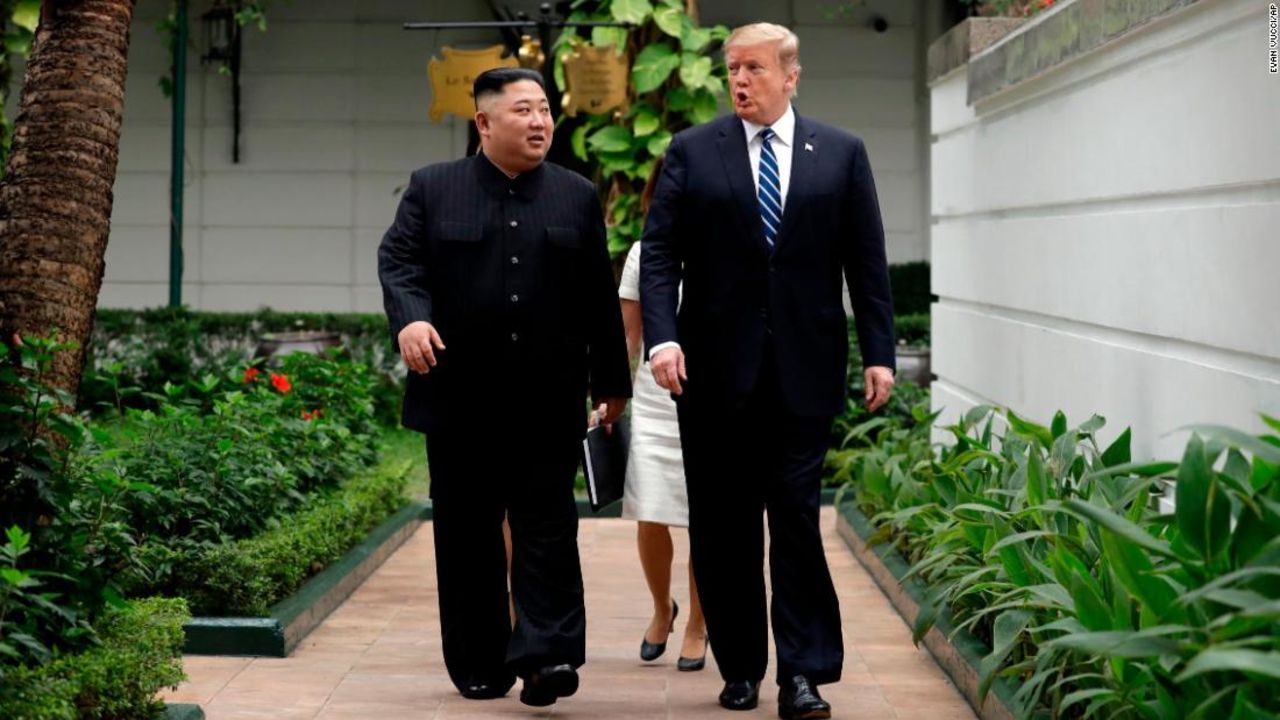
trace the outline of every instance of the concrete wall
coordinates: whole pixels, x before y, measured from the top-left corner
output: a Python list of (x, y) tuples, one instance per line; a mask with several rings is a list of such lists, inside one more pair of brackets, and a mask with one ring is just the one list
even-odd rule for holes
[[(997, 403), (1044, 422), (1059, 408), (1076, 424), (1095, 412), (1107, 416), (1109, 437), (1132, 425), (1137, 456), (1177, 457), (1187, 437), (1175, 430), (1190, 423), (1212, 422), (1259, 430), (1258, 411), (1280, 416), (1280, 242), (1280, 133), (1280, 80), (1267, 74), (1265, 14), (1253, 0), (1202, 0), (1050, 70), (970, 105), (965, 67), (932, 83), (932, 222), (933, 289), (940, 299), (933, 311), (934, 404), (948, 421), (976, 402)], [(1047, 15), (1009, 37), (1032, 31)], [(1070, 12), (1071, 0), (1053, 12)]]
[[(271, 5), (268, 32), (247, 31), (244, 38), (241, 163), (232, 164), (230, 80), (198, 62), (204, 47), (197, 18), (209, 3), (192, 2), (193, 45), (189, 52), (183, 302), (200, 309), (237, 310), (260, 308), (380, 312), (374, 248), (393, 215), (400, 188), (414, 168), (464, 155), (466, 126), (452, 117), (437, 125), (426, 120), (430, 96), (425, 64), (441, 45), (474, 46), (498, 42), (493, 31), (402, 31), (403, 21), (489, 19), (483, 0), (311, 0)], [(827, 18), (824, 0), (703, 0), (702, 21), (734, 24), (767, 18), (793, 26), (801, 36), (804, 67), (799, 110), (863, 136), (868, 143), (885, 215), (891, 260), (898, 262), (926, 257), (927, 95), (923, 80), (923, 55), (929, 39), (939, 33), (941, 0), (872, 0), (849, 15)], [(169, 61), (154, 24), (169, 7), (165, 0), (138, 0), (133, 38), (112, 228), (101, 307), (148, 307), (167, 302), (170, 106), (157, 84)], [(882, 14), (891, 24), (883, 34), (867, 27), (872, 13)], [(536, 8), (537, 2), (515, 2), (512, 7)]]

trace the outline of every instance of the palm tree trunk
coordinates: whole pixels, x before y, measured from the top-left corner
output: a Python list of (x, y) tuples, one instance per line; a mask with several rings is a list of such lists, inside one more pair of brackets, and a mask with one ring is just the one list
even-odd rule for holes
[(56, 329), (59, 339), (78, 342), (79, 350), (59, 356), (47, 381), (74, 394), (78, 386), (104, 269), (104, 254), (109, 232), (127, 68), (127, 52), (134, 0), (45, 0), (27, 66), (13, 141), (0, 191), (0, 338), (7, 342), (15, 335), (46, 335)]

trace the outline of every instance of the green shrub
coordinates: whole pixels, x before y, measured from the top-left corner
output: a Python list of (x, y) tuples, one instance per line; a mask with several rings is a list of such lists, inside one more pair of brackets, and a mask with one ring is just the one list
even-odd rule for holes
[(931, 317), (927, 311), (922, 313), (908, 314), (900, 314), (894, 317), (896, 338), (900, 346), (904, 345), (910, 347), (930, 347)]
[(930, 265), (926, 260), (906, 263), (889, 265), (889, 272), (895, 315), (929, 314), (932, 298)]
[(273, 604), (293, 593), (306, 580), (343, 555), (407, 502), (404, 496), (408, 465), (400, 462), (396, 467), (383, 466), (355, 477), (335, 492), (318, 498), (301, 512), (281, 519), (276, 527), (254, 538), (213, 546), (178, 562), (173, 574), (174, 582), (169, 591), (187, 598), (194, 612), (202, 616), (265, 616)]
[(341, 333), (344, 349), (351, 359), (370, 368), (376, 381), (373, 388), (376, 416), (385, 424), (398, 422), (403, 371), (398, 370), (399, 357), (390, 345), (386, 319), (382, 314), (334, 313), (291, 313), (263, 310), (252, 313), (195, 312), (183, 307), (142, 310), (98, 310), (78, 401), (79, 407), (97, 414), (110, 407), (122, 412), (124, 407), (155, 408), (151, 397), (164, 394), (164, 386), (199, 383), (203, 377), (229, 378), (239, 372), (250, 359), (263, 333), (305, 330), (323, 330)]
[(74, 654), (58, 654), (48, 663), (37, 666), (21, 665), (10, 669), (0, 686), (0, 717), (27, 720), (61, 720), (147, 718), (155, 717), (164, 705), (156, 698), (159, 690), (176, 685), (186, 679), (181, 663), (184, 624), (190, 619), (184, 601), (175, 599), (150, 599), (133, 602), (122, 608), (107, 610), (98, 626), (100, 645)]
[(48, 661), (54, 654), (87, 646), (94, 641), (91, 623), (108, 601), (117, 595), (111, 584), (114, 573), (136, 561), (132, 538), (121, 520), (126, 514), (118, 501), (123, 488), (109, 481), (84, 485), (79, 479), (71, 462), (88, 437), (81, 422), (69, 409), (70, 397), (49, 387), (43, 380), (57, 354), (71, 349), (50, 339), (27, 338), (13, 348), (0, 344), (0, 526), (6, 539), (0, 550), (0, 675), (9, 664), (36, 664)]
[(84, 458), (83, 476), (93, 483), (126, 483), (139, 489), (122, 499), (141, 559), (124, 580), (131, 595), (166, 593), (174, 565), (217, 544), (247, 538), (278, 525), (281, 517), (303, 506), (311, 493), (334, 487), (375, 460), (377, 445), (369, 388), (372, 381), (364, 366), (333, 356), (298, 354), (287, 357), (278, 371), (244, 368), (233, 388), (211, 379), (194, 399), (170, 385), (172, 400), (160, 398), (158, 410), (130, 410), (115, 435), (102, 434), (102, 442), (111, 444)]
[[(1017, 713), (1025, 718), (1050, 709), (1054, 717), (1106, 716), (1119, 718), (1274, 717), (1280, 708), (1280, 572), (1280, 435), (1253, 437), (1227, 428), (1201, 428), (1190, 440), (1181, 463), (1131, 463), (1128, 430), (1104, 450), (1094, 440), (1104, 421), (1098, 416), (1073, 429), (1060, 412), (1048, 428), (1005, 413), (1009, 431), (996, 434), (991, 408), (975, 408), (949, 430), (956, 441), (934, 452), (923, 429), (910, 438), (898, 433), (884, 436), (884, 449), (850, 456), (843, 475), (852, 478), (857, 503), (877, 527), (877, 540), (892, 542), (913, 564), (906, 577), (919, 577), (930, 589), (914, 630), (919, 640), (945, 607), (959, 629), (970, 629), (992, 649), (979, 668), (983, 694), (998, 675), (1016, 680)], [(1176, 479), (1177, 508), (1173, 516), (1159, 515), (1151, 508), (1152, 493)]]

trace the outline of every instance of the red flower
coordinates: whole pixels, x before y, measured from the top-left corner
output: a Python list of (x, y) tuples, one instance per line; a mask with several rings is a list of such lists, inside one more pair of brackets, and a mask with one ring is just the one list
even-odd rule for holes
[(322, 411), (319, 407), (313, 411), (307, 411), (305, 410), (301, 411), (301, 415), (304, 420), (309, 421), (317, 419), (322, 415)]
[(271, 373), (270, 379), (273, 387), (278, 391), (282, 393), (288, 393), (291, 389), (291, 385), (287, 377), (281, 374)]
[(1044, 10), (1050, 8), (1054, 4), (1054, 0), (1040, 0), (1040, 9)]
[(260, 370), (258, 368), (250, 366), (245, 371), (243, 376), (242, 383), (246, 384), (255, 381), (260, 374)]

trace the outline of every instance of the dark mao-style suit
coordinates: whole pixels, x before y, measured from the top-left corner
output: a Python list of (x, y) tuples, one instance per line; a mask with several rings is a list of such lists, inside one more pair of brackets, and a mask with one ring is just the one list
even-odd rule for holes
[[(411, 321), (430, 321), (447, 349), (435, 351), (439, 363), (426, 374), (409, 373), (403, 411), (404, 425), (427, 434), (444, 658), (451, 678), (459, 686), (474, 680), (496, 682), (552, 664), (582, 665), (585, 658), (583, 590), (576, 540), (577, 518), (573, 486), (586, 419), (587, 397), (630, 397), (630, 372), (600, 205), (594, 186), (584, 178), (549, 163), (511, 179), (483, 155), (430, 166), (414, 172), (378, 251), (379, 273), (393, 341)], [(517, 618), (514, 630), (509, 623), (506, 560), (501, 524), (507, 514), (513, 537), (512, 592)]]

